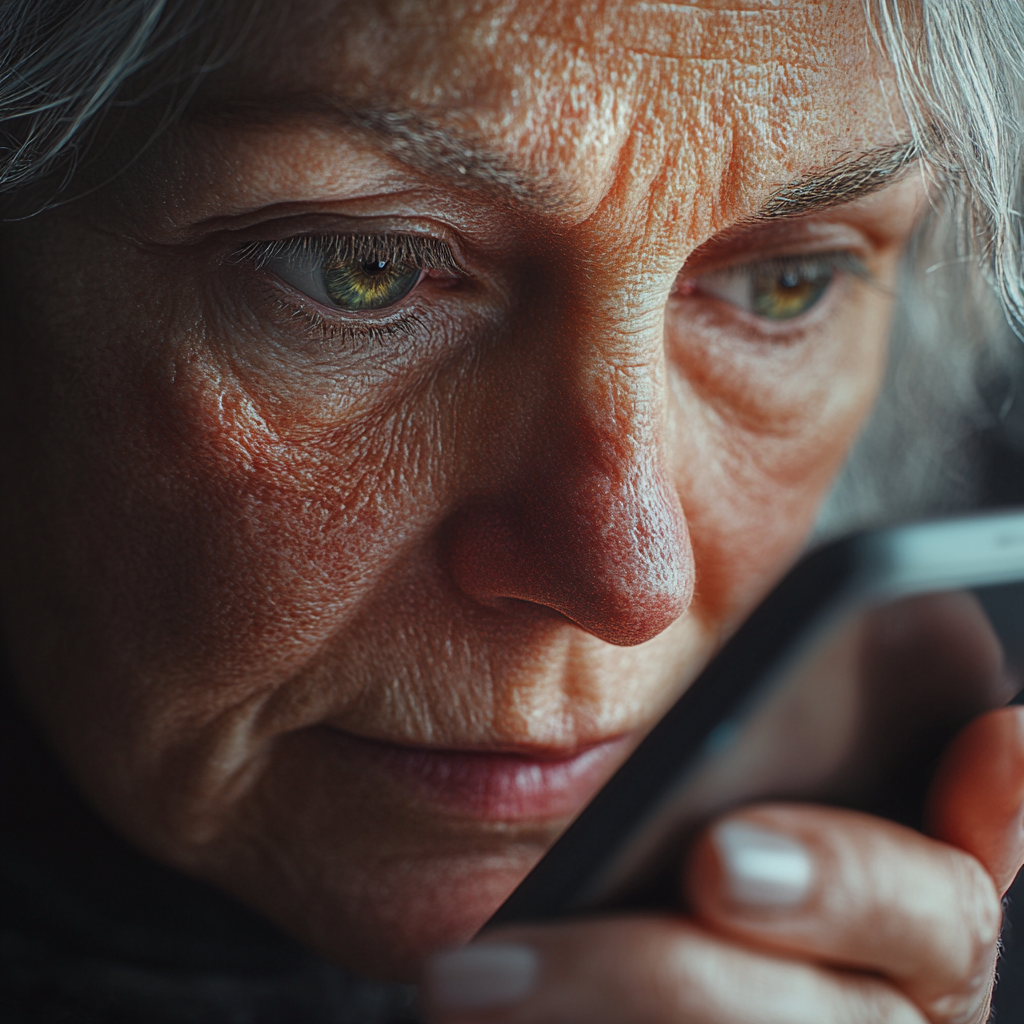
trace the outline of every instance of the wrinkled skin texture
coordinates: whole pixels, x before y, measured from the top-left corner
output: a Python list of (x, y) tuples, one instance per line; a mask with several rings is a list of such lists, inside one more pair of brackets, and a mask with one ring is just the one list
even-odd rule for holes
[[(3, 229), (5, 431), (4, 606), (24, 700), (80, 789), (117, 828), (157, 858), (222, 886), (313, 946), (359, 971), (410, 978), (427, 953), (467, 940), (797, 552), (878, 387), (896, 261), (923, 207), (921, 179), (912, 172), (879, 192), (810, 217), (748, 222), (778, 188), (850, 156), (900, 142), (902, 122), (885, 65), (868, 44), (860, 2), (763, 4), (390, 3), (362, 6), (303, 0), (269, 6), (241, 58), (205, 81), (188, 116), (111, 182), (102, 163), (83, 172), (106, 184), (78, 200)], [(446, 240), (463, 271), (428, 276), (396, 311), (355, 319), (321, 309), (238, 251), (247, 243), (302, 234), (418, 232)], [(454, 810), (369, 758), (359, 739), (417, 748), (565, 756), (612, 739), (611, 752), (569, 806), (511, 821)], [(851, 251), (878, 283), (841, 273), (820, 303), (799, 319), (768, 323), (682, 281), (770, 256)], [(918, 843), (863, 819), (850, 831), (913, 874)], [(346, 110), (390, 111), (406, 135), (358, 129), (327, 112), (328, 99)], [(426, 167), (419, 149), (436, 122), (457, 141)], [(885, 978), (876, 983), (911, 1014), (917, 991)], [(999, 920), (992, 883), (975, 885), (981, 918)], [(736, 956), (735, 938), (719, 938), (700, 955)], [(826, 832), (829, 822), (804, 809), (801, 828)], [(747, 958), (775, 937), (741, 937)], [(562, 943), (567, 961), (595, 935)], [(991, 963), (992, 928), (977, 943)], [(625, 965), (616, 998), (633, 991)], [(979, 1013), (985, 985), (965, 997)]]

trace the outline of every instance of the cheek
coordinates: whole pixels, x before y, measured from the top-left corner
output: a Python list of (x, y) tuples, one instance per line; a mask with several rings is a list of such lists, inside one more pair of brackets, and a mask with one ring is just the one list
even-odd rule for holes
[(203, 356), (125, 360), (121, 351), (100, 349), (50, 386), (43, 407), (25, 411), (21, 434), (33, 438), (16, 471), (26, 485), (20, 516), (26, 541), (18, 577), (30, 588), (37, 577), (36, 612), (24, 615), (63, 641), (53, 649), (79, 651), (79, 679), (60, 663), (40, 673), (37, 650), (27, 652), (33, 676), (46, 675), (53, 713), (73, 726), (78, 711), (97, 719), (97, 706), (135, 723), (124, 735), (169, 734), (288, 679), (349, 618), (389, 571), (412, 535), (429, 528), (445, 473), (440, 454), (448, 450), (428, 417), (396, 414), (383, 399), (376, 416), (297, 438), (253, 403), (232, 378)]
[(734, 338), (710, 336), (704, 344), (677, 351), (672, 373), (670, 430), (674, 473), (687, 515), (698, 569), (695, 607), (726, 626), (744, 615), (804, 546), (823, 496), (845, 458), (877, 392), (883, 368), (889, 311), (884, 301), (866, 303), (857, 317), (835, 326), (828, 336), (776, 348), (741, 344)]
[(199, 374), (148, 404), (157, 413), (135, 437), (126, 456), (145, 492), (136, 511), (117, 510), (110, 519), (127, 523), (146, 545), (145, 561), (132, 585), (145, 589), (152, 578), (165, 582), (159, 593), (150, 594), (149, 613), (164, 620), (142, 629), (129, 624), (129, 635), (158, 636), (168, 645), (169, 667), (182, 664), (182, 648), (200, 653), (204, 675), (243, 672), (254, 682), (282, 677), (341, 626), (387, 573), (411, 536), (421, 533), (438, 513), (435, 499), (446, 473), (439, 459), (447, 446), (416, 416), (379, 409), (377, 415), (296, 440), (266, 418), (232, 385)]

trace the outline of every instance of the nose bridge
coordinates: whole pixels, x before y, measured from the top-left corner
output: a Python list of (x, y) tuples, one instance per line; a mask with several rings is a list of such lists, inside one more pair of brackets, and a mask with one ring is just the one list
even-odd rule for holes
[(662, 470), (664, 426), (667, 413), (664, 356), (660, 323), (649, 322), (641, 329), (629, 329), (594, 318), (578, 318), (567, 340), (557, 351), (557, 366), (548, 367), (547, 405), (543, 433), (535, 447), (541, 478), (550, 475), (563, 484), (576, 477), (579, 488), (586, 484), (590, 498), (631, 519), (648, 503), (653, 491), (667, 484)]
[(630, 523), (636, 536), (644, 535), (643, 510), (649, 503), (651, 487), (663, 483), (657, 426), (663, 417), (661, 396), (656, 393), (656, 366), (617, 366), (599, 353), (562, 375), (548, 393), (548, 408), (533, 445), (535, 462), (529, 473), (534, 491), (553, 509), (561, 507), (560, 515), (587, 517), (590, 528), (610, 542), (619, 536), (623, 525)]
[(465, 591), (483, 600), (514, 598), (550, 607), (591, 633), (615, 644), (636, 644), (654, 636), (681, 614), (690, 600), (693, 582), (692, 560), (685, 520), (676, 491), (663, 468), (661, 444), (665, 414), (664, 371), (660, 340), (637, 334), (615, 338), (578, 324), (575, 331), (542, 360), (545, 399), (532, 421), (528, 452), (502, 493), (467, 517), (457, 533), (453, 562), (456, 578)]
[(580, 362), (567, 376), (570, 386), (553, 388), (549, 396), (552, 406), (551, 411), (567, 444), (579, 446), (578, 455), (582, 461), (595, 463), (612, 479), (625, 480), (647, 471), (657, 457), (658, 427), (664, 416), (664, 396), (661, 384), (662, 373), (656, 356), (627, 362), (615, 360), (599, 350)]

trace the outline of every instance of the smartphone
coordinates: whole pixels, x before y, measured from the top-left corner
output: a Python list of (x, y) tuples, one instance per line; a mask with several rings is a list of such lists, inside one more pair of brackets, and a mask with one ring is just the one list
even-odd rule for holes
[(738, 805), (763, 800), (805, 801), (854, 808), (919, 828), (927, 787), (938, 757), (951, 738), (976, 715), (1015, 700), (1024, 685), (1024, 512), (1001, 512), (868, 531), (838, 540), (806, 556), (756, 609), (495, 914), (486, 927), (599, 911), (679, 907), (678, 872), (687, 845), (703, 824)]

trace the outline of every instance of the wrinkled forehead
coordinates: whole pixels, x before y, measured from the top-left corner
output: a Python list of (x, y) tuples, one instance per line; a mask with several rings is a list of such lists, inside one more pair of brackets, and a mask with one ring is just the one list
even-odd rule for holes
[(577, 219), (598, 215), (648, 217), (655, 202), (659, 221), (687, 218), (695, 236), (710, 234), (753, 210), (778, 186), (845, 157), (898, 141), (900, 118), (887, 67), (871, 40), (861, 0), (808, 1), (580, 2), (564, 0), (398, 0), (362, 5), (343, 0), (301, 0), (288, 4), (265, 4), (239, 59), (206, 80), (196, 107), (223, 131), (257, 126), (309, 139), (309, 125), (351, 128), (404, 161), (527, 201), (555, 206)]

